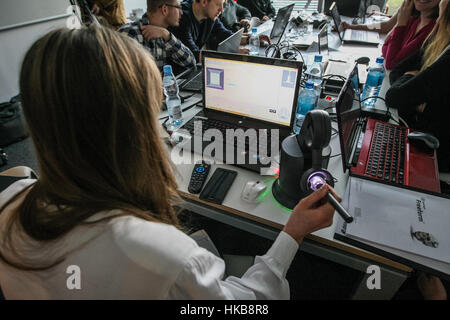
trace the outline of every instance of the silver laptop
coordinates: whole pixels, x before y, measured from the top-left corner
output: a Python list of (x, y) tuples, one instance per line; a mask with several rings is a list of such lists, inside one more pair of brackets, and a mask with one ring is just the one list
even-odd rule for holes
[(374, 31), (360, 30), (354, 30), (350, 29), (344, 30), (341, 27), (341, 18), (337, 7), (336, 2), (333, 2), (330, 7), (330, 12), (332, 16), (337, 31), (340, 39), (344, 42), (349, 43), (357, 43), (374, 45), (378, 45), (380, 42), (379, 33)]
[(236, 32), (232, 35), (220, 43), (219, 44), (217, 50), (219, 52), (237, 53), (239, 48), (242, 37), (243, 36), (244, 28), (242, 28)]

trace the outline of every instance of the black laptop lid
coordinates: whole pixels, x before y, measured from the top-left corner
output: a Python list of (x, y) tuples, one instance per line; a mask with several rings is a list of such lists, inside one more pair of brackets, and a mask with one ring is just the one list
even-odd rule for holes
[(278, 37), (281, 37), (283, 33), (289, 22), (290, 16), (295, 4), (291, 4), (282, 8), (280, 8), (277, 14), (270, 36), (271, 39)]
[(347, 79), (339, 94), (336, 104), (336, 112), (341, 150), (341, 157), (343, 165), (343, 171), (345, 172), (351, 165), (351, 154), (357, 138), (358, 126), (362, 124), (359, 94), (359, 85), (358, 68), (356, 64)]
[(290, 132), (295, 116), (298, 93), (302, 70), (302, 62), (298, 61), (235, 54), (212, 51), (202, 51), (203, 77), (203, 98), (205, 111), (218, 113), (228, 119), (230, 115), (242, 127), (254, 127), (258, 123), (264, 124), (263, 127), (268, 129), (275, 128), (283, 129)]
[(344, 31), (342, 27), (341, 26), (341, 19), (337, 6), (336, 2), (333, 2), (330, 7), (330, 13), (332, 17), (337, 31), (340, 39), (343, 40), (343, 33)]
[(319, 54), (323, 56), (327, 56), (329, 55), (328, 38), (328, 25), (326, 24), (324, 24), (318, 34), (318, 48)]

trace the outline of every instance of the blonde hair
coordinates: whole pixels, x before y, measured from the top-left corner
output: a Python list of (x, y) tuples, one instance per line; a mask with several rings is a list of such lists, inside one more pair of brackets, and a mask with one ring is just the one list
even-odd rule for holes
[(432, 31), (423, 45), (425, 49), (423, 57), (422, 66), (420, 71), (424, 70), (431, 66), (438, 58), (446, 47), (450, 44), (450, 4), (447, 4), (444, 12), (439, 16), (438, 21), (434, 27)]
[[(22, 204), (12, 217), (5, 238), (11, 242), (12, 225), (16, 223), (31, 239), (45, 243), (59, 238), (93, 215), (101, 211), (122, 210), (120, 215), (133, 215), (149, 221), (156, 221), (178, 226), (178, 219), (172, 205), (180, 200), (171, 166), (159, 134), (160, 126), (158, 119), (163, 95), (161, 75), (150, 54), (134, 40), (112, 30), (92, 25), (78, 30), (60, 29), (51, 32), (35, 42), (25, 56), (20, 77), (20, 86), (23, 110), (28, 124), (38, 158), (40, 178), (29, 190)], [(20, 269), (37, 270), (49, 268), (62, 261), (51, 262), (45, 267), (19, 265), (7, 260), (0, 250), (0, 258)], [(12, 198), (0, 211), (13, 201)], [(49, 210), (50, 206), (59, 210)]]

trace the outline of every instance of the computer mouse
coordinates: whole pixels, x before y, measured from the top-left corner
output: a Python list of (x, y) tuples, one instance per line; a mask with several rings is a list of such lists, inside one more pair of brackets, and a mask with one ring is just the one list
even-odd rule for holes
[(259, 196), (266, 190), (267, 186), (264, 182), (260, 181), (248, 181), (246, 185), (244, 187), (241, 194), (241, 199), (248, 202), (253, 203), (257, 203), (258, 201)]
[(359, 64), (364, 64), (368, 65), (370, 61), (370, 58), (368, 57), (361, 57), (355, 60), (355, 62), (357, 62)]
[(440, 144), (438, 139), (434, 136), (431, 134), (423, 132), (417, 131), (412, 131), (414, 132), (410, 132), (407, 136), (409, 141), (412, 145), (423, 146), (424, 144), (429, 148), (434, 149), (438, 149)]

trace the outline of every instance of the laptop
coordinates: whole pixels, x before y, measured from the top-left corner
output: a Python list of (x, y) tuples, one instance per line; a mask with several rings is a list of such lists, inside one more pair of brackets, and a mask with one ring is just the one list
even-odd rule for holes
[(188, 69), (176, 76), (177, 82), (180, 90), (187, 91), (197, 92), (201, 92), (202, 86), (202, 77), (201, 79), (202, 68), (201, 64), (197, 64), (197, 65), (193, 67)]
[[(327, 25), (325, 24), (320, 30), (317, 34), (317, 41), (312, 42), (308, 47), (303, 56), (307, 62), (304, 62), (308, 65), (312, 63), (315, 55), (322, 55), (322, 64), (325, 69), (328, 62), (329, 57), (328, 38), (328, 34)], [(293, 45), (297, 45), (297, 42), (294, 42)]]
[[(261, 157), (266, 151), (268, 156), (271, 148), (270, 141), (277, 138), (274, 133), (278, 134), (278, 144), (291, 133), (296, 111), (299, 86), (302, 70), (302, 62), (298, 61), (255, 56), (242, 55), (212, 51), (203, 51), (202, 56), (202, 62), (204, 66), (202, 74), (203, 82), (203, 110), (183, 126), (193, 137), (191, 146), (195, 147), (194, 141), (208, 129), (217, 129), (226, 136), (226, 129), (241, 129), (245, 132), (249, 129), (255, 129), (259, 136), (262, 132), (268, 134), (267, 140), (268, 144), (262, 145), (258, 136), (255, 142), (250, 139), (245, 143), (245, 150), (235, 144), (234, 139), (230, 147), (229, 141), (222, 141), (224, 152), (216, 152), (213, 156), (221, 162), (233, 164), (255, 171), (260, 171), (266, 164)], [(235, 159), (226, 159), (231, 147), (236, 159), (236, 154), (245, 154), (245, 163), (236, 163)], [(204, 136), (202, 140), (202, 150), (194, 149), (197, 153), (211, 147), (211, 141), (205, 141)]]
[(217, 48), (217, 51), (222, 52), (237, 53), (240, 45), (244, 30), (244, 28), (242, 28), (236, 32), (232, 35), (220, 43), (219, 44)]
[[(178, 83), (180, 89), (186, 91), (200, 92), (202, 88), (202, 69), (201, 65), (198, 65), (194, 68), (188, 69), (177, 77)], [(222, 52), (237, 53), (239, 48), (242, 36), (243, 36), (244, 28), (242, 28), (223, 41), (218, 45), (217, 51)]]
[(348, 43), (357, 43), (362, 44), (379, 45), (380, 41), (379, 33), (374, 31), (360, 30), (351, 30), (353, 29), (342, 30), (341, 25), (341, 18), (337, 7), (336, 2), (333, 2), (330, 7), (330, 12), (340, 39), (342, 41)]
[(279, 44), (281, 40), (287, 26), (290, 20), (290, 17), (295, 4), (294, 3), (279, 9), (274, 23), (271, 31), (270, 36), (271, 43), (275, 43)]
[(440, 192), (440, 187), (436, 154), (435, 150), (423, 150), (409, 143), (407, 136), (411, 129), (381, 121), (362, 117), (359, 95), (359, 81), (357, 64), (355, 65), (343, 87), (336, 102), (336, 114), (339, 132), (343, 170), (349, 170), (350, 175), (356, 176), (395, 186), (422, 191)]

